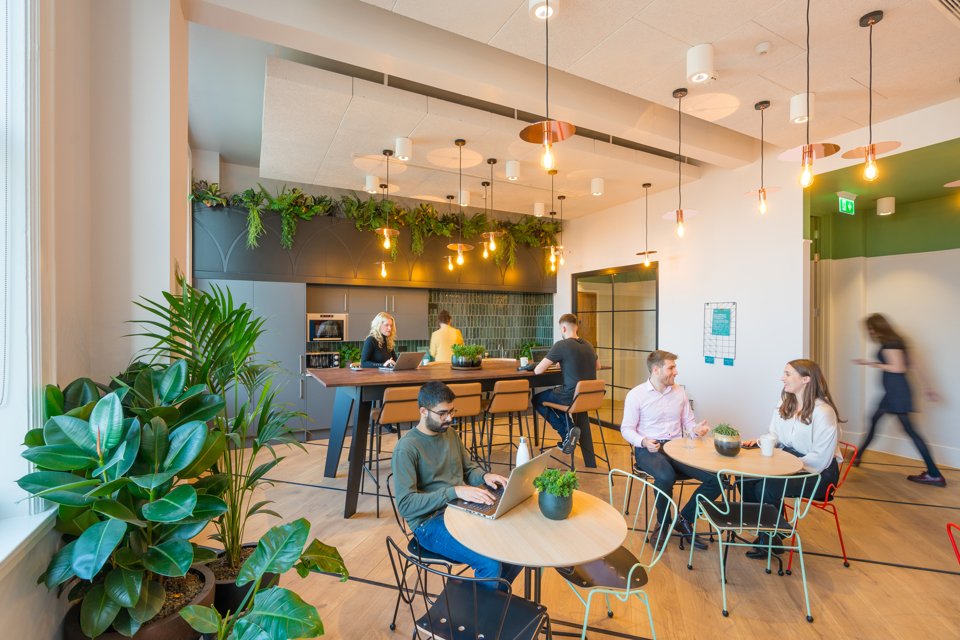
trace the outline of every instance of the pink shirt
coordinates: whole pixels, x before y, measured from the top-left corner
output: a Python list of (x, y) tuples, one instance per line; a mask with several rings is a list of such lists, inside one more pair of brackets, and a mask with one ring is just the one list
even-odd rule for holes
[(683, 435), (681, 424), (692, 430), (697, 424), (685, 391), (681, 386), (675, 385), (665, 388), (662, 393), (656, 390), (649, 380), (633, 388), (627, 395), (625, 400), (621, 432), (625, 440), (636, 447), (640, 447), (643, 438), (662, 440), (679, 438)]

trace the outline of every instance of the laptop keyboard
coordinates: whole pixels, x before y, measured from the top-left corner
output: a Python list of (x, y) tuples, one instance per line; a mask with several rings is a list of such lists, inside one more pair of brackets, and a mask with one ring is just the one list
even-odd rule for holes
[(504, 492), (504, 487), (501, 486), (496, 489), (487, 489), (494, 495), (494, 503), (489, 505), (467, 501), (462, 501), (465, 505), (470, 507), (474, 511), (487, 515), (491, 515), (495, 512)]

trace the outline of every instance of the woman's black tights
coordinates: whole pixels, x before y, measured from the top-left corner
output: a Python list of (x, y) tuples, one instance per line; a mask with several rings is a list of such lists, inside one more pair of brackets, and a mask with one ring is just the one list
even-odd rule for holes
[[(941, 473), (935, 464), (926, 443), (913, 427), (908, 414), (904, 413), (894, 414), (899, 420), (908, 437), (912, 440), (926, 465), (928, 474), (935, 477), (940, 477)], [(874, 437), (879, 421), (887, 412), (880, 408), (878, 408), (872, 417), (871, 424), (868, 434), (859, 448), (858, 457), (862, 456), (869, 446)]]

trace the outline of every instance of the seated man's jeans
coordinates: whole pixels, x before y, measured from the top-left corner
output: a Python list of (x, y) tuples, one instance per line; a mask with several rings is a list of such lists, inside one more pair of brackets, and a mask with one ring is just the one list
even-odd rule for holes
[[(501, 578), (511, 583), (519, 574), (522, 567), (500, 562), (484, 556), (468, 548), (455, 539), (446, 528), (443, 516), (443, 511), (439, 511), (418, 527), (414, 532), (419, 543), (423, 548), (446, 557), (459, 563), (466, 564), (472, 568), (476, 577), (481, 578)], [(485, 582), (478, 585), (490, 589), (494, 588), (494, 582)], [(505, 591), (502, 584), (497, 587)]]
[(533, 399), (533, 407), (558, 433), (562, 441), (565, 438), (568, 430), (568, 425), (566, 415), (551, 408), (544, 406), (543, 402), (549, 402), (566, 405), (570, 401), (565, 397), (561, 397), (556, 388), (550, 388), (542, 391), (536, 394)]
[[(654, 453), (643, 447), (635, 447), (636, 462), (639, 468), (653, 477), (653, 485), (673, 498), (673, 488), (678, 476), (685, 476), (700, 481), (700, 485), (686, 503), (679, 515), (693, 525), (695, 515), (697, 496), (702, 495), (713, 502), (721, 495), (721, 487), (716, 474), (689, 466), (672, 459), (663, 452), (661, 442), (661, 449)], [(663, 525), (669, 520), (669, 510), (666, 500), (657, 499), (657, 510), (659, 522)]]

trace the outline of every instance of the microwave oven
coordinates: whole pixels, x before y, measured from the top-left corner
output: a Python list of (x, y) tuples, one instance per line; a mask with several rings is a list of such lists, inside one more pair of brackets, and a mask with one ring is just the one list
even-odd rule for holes
[(320, 342), (345, 341), (347, 338), (348, 322), (348, 315), (341, 313), (337, 314), (329, 313), (312, 313), (307, 315), (306, 329), (307, 335), (307, 342)]

